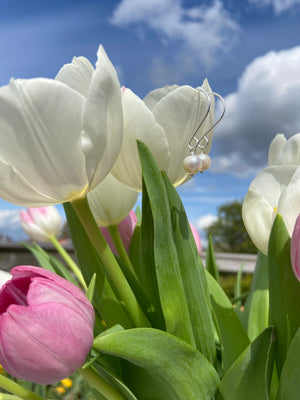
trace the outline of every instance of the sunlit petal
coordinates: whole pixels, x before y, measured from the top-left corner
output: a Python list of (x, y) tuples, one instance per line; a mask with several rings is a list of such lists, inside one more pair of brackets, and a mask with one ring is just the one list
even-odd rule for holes
[(0, 158), (4, 164), (11, 164), (16, 172), (26, 181), (30, 182), (35, 191), (42, 193), (46, 197), (60, 200), (64, 198), (68, 200), (70, 193), (83, 191), (87, 183), (87, 179), (84, 162), (84, 156), (80, 146), (80, 115), (84, 98), (62, 83), (45, 79), (32, 79), (30, 80), (12, 80), (10, 84), (0, 89)]
[(102, 46), (100, 46), (97, 54), (98, 59), (84, 106), (82, 117), (82, 125), (83, 131), (82, 148), (86, 156), (86, 168), (91, 186), (94, 187), (101, 182), (111, 169), (116, 160), (122, 146), (123, 128), (123, 121), (121, 99), (120, 86), (116, 72), (113, 66), (107, 56)]
[(92, 211), (99, 226), (103, 226), (118, 225), (129, 213), (137, 201), (138, 193), (132, 189), (118, 181), (112, 174), (108, 174), (106, 178), (94, 189), (88, 193), (88, 200)]
[(268, 164), (269, 166), (273, 165), (277, 165), (281, 164), (282, 154), (283, 147), (284, 147), (287, 141), (284, 135), (280, 134), (277, 134), (271, 143), (269, 149), (268, 160)]
[(123, 183), (138, 191), (141, 191), (142, 183), (140, 164), (136, 141), (138, 139), (145, 143), (152, 152), (160, 168), (166, 170), (168, 167), (170, 159), (169, 147), (164, 130), (159, 126), (152, 113), (140, 98), (133, 93), (130, 89), (125, 89), (122, 98), (124, 118), (124, 132), (123, 145), (118, 159), (111, 172)]
[(88, 93), (91, 80), (94, 70), (92, 65), (89, 60), (84, 57), (73, 57), (72, 63), (66, 64), (62, 67), (56, 76), (55, 79), (64, 83), (82, 95), (86, 97)]

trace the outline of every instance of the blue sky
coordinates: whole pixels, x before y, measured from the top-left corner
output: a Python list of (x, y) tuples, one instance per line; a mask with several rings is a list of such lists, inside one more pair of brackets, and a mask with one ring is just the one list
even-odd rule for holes
[[(190, 220), (199, 230), (216, 216), (218, 206), (230, 201), (243, 198), (252, 179), (266, 164), (269, 143), (278, 131), (288, 137), (300, 131), (300, 0), (217, 0), (213, 1), (189, 0), (60, 0), (42, 1), (0, 0), (0, 85), (6, 85), (10, 78), (54, 77), (63, 64), (70, 62), (73, 56), (85, 56), (95, 64), (97, 47), (101, 42), (118, 72), (121, 83), (143, 98), (150, 90), (168, 84), (186, 84), (196, 87), (207, 77), (213, 90), (225, 97), (227, 108), (226, 115), (215, 131), (211, 153), (212, 163), (210, 170), (198, 175), (179, 189)], [(20, 239), (19, 208), (0, 200), (0, 232)]]

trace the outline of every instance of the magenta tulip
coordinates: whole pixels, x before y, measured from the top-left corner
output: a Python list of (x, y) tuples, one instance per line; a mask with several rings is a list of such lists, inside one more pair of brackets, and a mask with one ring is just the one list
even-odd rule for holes
[[(126, 250), (129, 251), (131, 241), (135, 226), (137, 222), (137, 218), (134, 211), (132, 210), (118, 225), (118, 230)], [(114, 254), (118, 255), (116, 248), (112, 239), (109, 231), (108, 228), (104, 227), (100, 227), (100, 229), (107, 242)]]
[(291, 240), (290, 252), (291, 258), (291, 262), (294, 273), (297, 279), (300, 281), (300, 214), (297, 218), (294, 228)]
[(11, 269), (12, 279), (4, 284), (0, 291), (0, 363), (7, 372), (17, 378), (40, 384), (52, 384), (70, 375), (83, 365), (90, 350), (93, 342), (94, 309), (82, 291), (72, 283), (47, 270), (38, 267), (28, 266), (19, 266)]

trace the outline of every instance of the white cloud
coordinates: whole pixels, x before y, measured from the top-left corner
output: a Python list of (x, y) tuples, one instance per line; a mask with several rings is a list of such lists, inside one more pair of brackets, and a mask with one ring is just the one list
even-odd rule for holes
[(217, 216), (212, 214), (209, 214), (202, 216), (196, 220), (196, 225), (195, 225), (197, 230), (202, 231), (206, 229), (215, 222), (218, 220)]
[(3, 209), (4, 210), (0, 210), (0, 234), (4, 236), (5, 237), (7, 236), (11, 238), (11, 239), (18, 240), (24, 239), (26, 236), (23, 229), (20, 220), (19, 211), (20, 210), (16, 209), (11, 210)]
[(300, 67), (300, 46), (290, 49), (277, 52), (270, 52), (250, 63), (239, 80), (237, 91), (228, 95), (225, 99), (227, 110), (224, 118), (215, 131), (213, 148), (215, 156), (212, 163), (211, 171), (218, 172), (228, 172), (240, 176), (248, 176), (265, 166), (267, 162), (267, 154), (269, 145), (276, 133), (284, 133), (287, 138), (300, 131)]
[(300, 0), (249, 0), (249, 3), (251, 3), (259, 7), (260, 8), (269, 6), (273, 7), (274, 10), (276, 14), (279, 14), (285, 11), (294, 10), (295, 8), (296, 7), (300, 5)]
[(236, 35), (239, 30), (238, 24), (224, 7), (221, 1), (216, 0), (209, 6), (202, 5), (192, 8), (184, 8), (181, 0), (122, 0), (116, 8), (111, 19), (111, 23), (120, 27), (135, 25), (143, 34), (146, 28), (156, 32), (165, 44), (175, 40), (178, 44), (178, 51), (174, 58), (170, 59), (156, 57), (153, 62), (151, 76), (155, 84), (160, 84), (168, 79), (178, 81), (188, 74), (195, 72), (199, 66), (209, 69), (218, 61), (220, 55), (229, 51), (235, 41)]

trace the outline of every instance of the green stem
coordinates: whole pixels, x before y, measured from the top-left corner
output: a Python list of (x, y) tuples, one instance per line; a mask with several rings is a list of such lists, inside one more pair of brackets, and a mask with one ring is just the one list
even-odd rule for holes
[(93, 387), (107, 400), (126, 400), (116, 389), (111, 386), (99, 375), (90, 367), (87, 368), (79, 370), (81, 375), (85, 378), (88, 383)]
[(77, 265), (68, 253), (61, 245), (56, 238), (52, 234), (49, 238), (59, 253), (68, 265), (84, 289), (87, 290), (87, 286), (85, 282), (82, 274), (78, 266)]
[(120, 258), (130, 274), (134, 275), (135, 278), (137, 278), (133, 267), (121, 237), (117, 225), (113, 225), (108, 227), (108, 229), (110, 233)]
[(71, 203), (88, 235), (102, 262), (107, 274), (112, 282), (119, 295), (124, 302), (133, 321), (137, 327), (145, 327), (150, 326), (149, 322), (136, 299), (136, 298), (121, 269), (103, 236), (93, 216), (88, 204), (87, 198), (86, 198), (76, 200)]
[(0, 375), (0, 387), (9, 392), (14, 394), (14, 395), (18, 396), (22, 399), (27, 400), (45, 400), (44, 398), (26, 389), (22, 386), (8, 378), (2, 375)]

